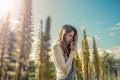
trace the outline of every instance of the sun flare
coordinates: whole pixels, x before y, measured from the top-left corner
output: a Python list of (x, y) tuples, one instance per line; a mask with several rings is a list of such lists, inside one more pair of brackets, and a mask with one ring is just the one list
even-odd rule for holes
[(2, 17), (13, 8), (12, 7), (13, 0), (0, 0), (0, 17)]

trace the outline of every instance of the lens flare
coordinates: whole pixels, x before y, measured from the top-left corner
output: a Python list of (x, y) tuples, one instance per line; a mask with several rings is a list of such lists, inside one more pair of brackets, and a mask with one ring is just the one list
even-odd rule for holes
[(12, 7), (13, 0), (0, 0), (0, 17), (4, 17), (2, 16), (6, 15), (7, 12), (11, 12), (9, 11), (13, 8)]

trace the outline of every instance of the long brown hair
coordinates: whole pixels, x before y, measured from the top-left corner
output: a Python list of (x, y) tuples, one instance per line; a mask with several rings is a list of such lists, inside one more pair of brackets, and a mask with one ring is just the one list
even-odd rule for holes
[(66, 40), (65, 41), (65, 36), (72, 31), (74, 31), (73, 41), (74, 45), (76, 45), (77, 47), (78, 35), (76, 28), (72, 27), (74, 26), (68, 25), (63, 25), (60, 31), (58, 36), (57, 41), (60, 45), (63, 50), (64, 54), (63, 52), (63, 56), (69, 56), (70, 50), (70, 46), (68, 46)]

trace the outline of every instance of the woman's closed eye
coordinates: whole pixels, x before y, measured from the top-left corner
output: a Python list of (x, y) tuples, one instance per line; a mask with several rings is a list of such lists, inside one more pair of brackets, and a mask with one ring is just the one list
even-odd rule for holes
[(69, 37), (74, 37), (71, 35), (69, 35)]

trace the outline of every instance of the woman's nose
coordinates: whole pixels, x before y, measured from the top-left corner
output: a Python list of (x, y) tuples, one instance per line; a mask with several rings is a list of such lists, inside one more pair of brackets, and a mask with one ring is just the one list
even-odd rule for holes
[(69, 39), (72, 41), (73, 39), (74, 38)]

